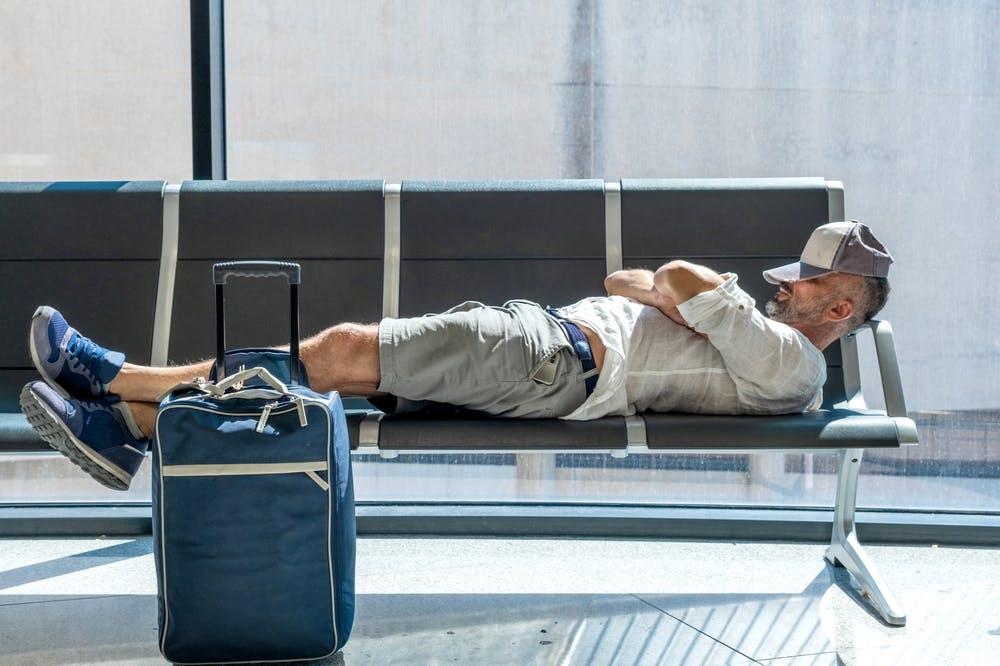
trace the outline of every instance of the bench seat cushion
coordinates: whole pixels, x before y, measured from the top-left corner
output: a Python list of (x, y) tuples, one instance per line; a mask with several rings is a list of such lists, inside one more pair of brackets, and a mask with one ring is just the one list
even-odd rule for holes
[(643, 414), (646, 425), (649, 450), (695, 449), (700, 450), (739, 450), (746, 451), (779, 449), (814, 450), (856, 448), (896, 448), (904, 444), (916, 443), (916, 427), (909, 418), (890, 417), (875, 411), (828, 409), (805, 414), (770, 416), (721, 416), (678, 414)]
[[(820, 411), (804, 415), (772, 416), (714, 416), (679, 414), (643, 414), (649, 451), (691, 450), (835, 450), (849, 448), (894, 448), (916, 442), (916, 430), (912, 419), (886, 416), (882, 413), (840, 409)], [(584, 422), (563, 421), (555, 419), (525, 420), (495, 418), (461, 413), (452, 416), (385, 416), (379, 424), (379, 449), (391, 451), (439, 451), (626, 450), (628, 441), (626, 421), (623, 417), (610, 417)], [(0, 413), (0, 448), (9, 451), (31, 451), (48, 450), (48, 446), (37, 436), (21, 413)], [(347, 414), (348, 430), (352, 448), (358, 448), (362, 421), (374, 412), (366, 410), (350, 410)]]
[[(379, 448), (394, 451), (423, 450), (450, 451), (487, 450), (525, 451), (550, 449), (559, 450), (594, 450), (625, 449), (627, 444), (625, 419), (621, 417), (609, 417), (587, 422), (575, 422), (552, 419), (507, 419), (461, 413), (455, 416), (437, 415), (412, 415), (386, 416), (379, 424)], [(357, 441), (352, 432), (352, 444)]]
[(45, 451), (50, 450), (49, 446), (38, 436), (28, 423), (26, 418), (19, 412), (0, 412), (0, 449), (6, 452), (15, 451)]
[[(641, 414), (646, 426), (647, 447), (652, 451), (685, 450), (835, 450), (849, 448), (894, 448), (917, 441), (915, 428), (911, 419), (888, 417), (880, 412), (836, 409), (801, 415), (771, 416), (715, 416), (680, 414)], [(625, 450), (629, 444), (625, 417), (610, 417), (584, 422), (563, 421), (555, 419), (526, 420), (504, 419), (459, 412), (454, 415), (410, 415), (386, 416), (379, 422), (378, 441), (380, 449), (390, 451), (438, 451)], [(357, 411), (348, 415), (352, 447), (357, 448), (361, 422), (367, 412)]]

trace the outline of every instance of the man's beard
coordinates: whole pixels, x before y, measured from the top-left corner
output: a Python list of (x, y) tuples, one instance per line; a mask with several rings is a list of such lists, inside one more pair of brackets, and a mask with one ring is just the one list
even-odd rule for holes
[(777, 294), (765, 304), (765, 312), (772, 320), (791, 325), (813, 321), (825, 310), (825, 304), (815, 300), (798, 303), (793, 296), (783, 301), (777, 301)]
[(787, 323), (791, 308), (790, 299), (783, 302), (777, 301), (775, 296), (765, 304), (765, 312), (768, 317), (778, 322)]

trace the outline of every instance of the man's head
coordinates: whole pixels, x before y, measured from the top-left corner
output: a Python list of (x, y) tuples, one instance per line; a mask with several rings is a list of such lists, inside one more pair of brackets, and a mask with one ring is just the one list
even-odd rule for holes
[(764, 307), (768, 315), (800, 330), (821, 349), (875, 316), (885, 304), (889, 293), (887, 274), (893, 259), (887, 250), (866, 225), (854, 221), (829, 223), (814, 230), (798, 262), (764, 271), (764, 279), (779, 286), (778, 294)]

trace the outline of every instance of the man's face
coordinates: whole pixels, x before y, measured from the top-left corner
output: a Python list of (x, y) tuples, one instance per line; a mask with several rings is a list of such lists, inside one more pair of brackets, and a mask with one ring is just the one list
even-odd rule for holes
[(816, 324), (822, 322), (825, 311), (833, 296), (833, 286), (830, 274), (816, 278), (782, 283), (774, 297), (765, 304), (765, 312), (771, 319), (793, 326), (807, 324)]

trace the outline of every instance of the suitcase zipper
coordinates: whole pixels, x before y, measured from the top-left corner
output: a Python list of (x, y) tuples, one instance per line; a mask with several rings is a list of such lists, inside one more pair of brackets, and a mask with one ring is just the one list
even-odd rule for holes
[[(263, 418), (265, 411), (269, 420), (271, 415), (286, 414), (293, 410), (297, 411), (299, 419), (300, 426), (304, 427), (308, 425), (308, 419), (306, 413), (306, 405), (313, 405), (324, 407), (327, 402), (289, 393), (282, 396), (288, 398), (288, 405), (278, 410), (281, 400), (274, 400), (264, 404), (259, 413), (257, 409), (248, 409), (244, 411), (225, 411), (221, 409), (222, 405), (217, 406), (203, 403), (194, 405), (183, 402), (190, 396), (185, 396), (172, 400), (161, 407), (160, 411), (177, 408), (195, 409), (208, 412), (222, 416), (247, 416), (258, 415)], [(224, 399), (228, 400), (234, 398), (252, 399), (261, 395), (245, 395), (231, 394)], [(204, 397), (196, 394), (195, 399)]]
[[(280, 405), (278, 401), (272, 401), (264, 405), (261, 412), (255, 432), (262, 433), (273, 410)], [(300, 427), (306, 427), (308, 422), (305, 411), (305, 407), (303, 399), (299, 396), (291, 397), (291, 401), (295, 408), (298, 414)], [(286, 413), (291, 410), (285, 410), (278, 413)]]

